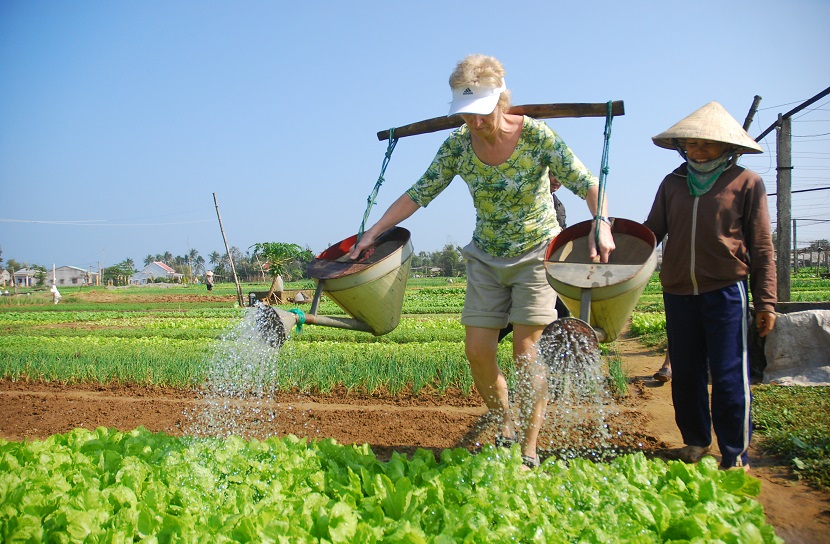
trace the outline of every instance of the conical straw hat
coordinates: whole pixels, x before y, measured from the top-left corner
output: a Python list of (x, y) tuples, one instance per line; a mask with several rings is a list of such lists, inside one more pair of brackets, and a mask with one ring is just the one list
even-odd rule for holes
[(739, 153), (760, 153), (764, 151), (757, 142), (751, 138), (739, 123), (717, 102), (713, 101), (700, 108), (665, 131), (651, 138), (657, 146), (669, 149), (675, 149), (672, 139), (702, 139), (723, 142), (738, 148)]

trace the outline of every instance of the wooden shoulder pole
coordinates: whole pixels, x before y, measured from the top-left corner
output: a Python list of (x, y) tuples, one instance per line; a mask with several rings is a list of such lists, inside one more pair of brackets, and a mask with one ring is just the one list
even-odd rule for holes
[[(607, 103), (564, 103), (560, 104), (533, 104), (512, 106), (508, 112), (512, 114), (525, 115), (536, 118), (567, 118), (590, 117), (605, 117), (607, 113)], [(399, 127), (394, 129), (394, 134), (397, 138), (434, 132), (458, 127), (462, 125), (463, 121), (459, 115), (432, 118)], [(612, 101), (612, 116), (624, 115), (624, 101)], [(390, 129), (377, 132), (378, 141), (389, 140)]]

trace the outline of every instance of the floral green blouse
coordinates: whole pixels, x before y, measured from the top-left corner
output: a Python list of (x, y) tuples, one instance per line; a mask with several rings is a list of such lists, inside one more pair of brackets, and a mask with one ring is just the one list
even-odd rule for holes
[(418, 206), (425, 207), (444, 190), (457, 174), (467, 183), (476, 209), (476, 224), (472, 239), (479, 248), (496, 257), (515, 257), (523, 254), (552, 237), (559, 228), (549, 188), (548, 170), (572, 192), (584, 199), (589, 188), (598, 185), (598, 181), (572, 152), (558, 135), (544, 123), (525, 116), (519, 141), (512, 155), (502, 164), (495, 166), (486, 165), (474, 154), (470, 134), (466, 125), (452, 132), (440, 147), (432, 163), (422, 177), (406, 192)]

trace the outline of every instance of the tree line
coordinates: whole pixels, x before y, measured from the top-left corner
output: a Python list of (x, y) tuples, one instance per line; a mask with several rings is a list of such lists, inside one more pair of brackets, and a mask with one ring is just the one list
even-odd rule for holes
[[(268, 264), (254, 249), (258, 244), (244, 252), (236, 246), (230, 247), (230, 255), (213, 250), (205, 259), (197, 249), (190, 249), (185, 255), (174, 255), (170, 252), (146, 255), (142, 262), (144, 266), (154, 262), (160, 262), (170, 267), (187, 281), (191, 282), (198, 278), (203, 278), (206, 271), (211, 268), (219, 281), (233, 281), (233, 276), (230, 264), (231, 257), (239, 280), (243, 282), (262, 282), (268, 279)], [(464, 275), (466, 266), (461, 247), (447, 244), (439, 251), (430, 252), (422, 251), (412, 255), (411, 269), (413, 275), (455, 277)], [(104, 284), (125, 285), (129, 283), (129, 277), (139, 271), (133, 259), (129, 258), (103, 269), (102, 280)], [(307, 268), (314, 255), (307, 246), (283, 266), (285, 281), (309, 279)], [(813, 254), (818, 253), (818, 261), (827, 266), (830, 242), (822, 239), (810, 243), (808, 248), (798, 249), (798, 253), (810, 255), (808, 266), (812, 265)], [(44, 282), (48, 272), (45, 266), (10, 259), (4, 263), (0, 246), (0, 267), (11, 270), (32, 269), (39, 271), (36, 279)]]
[[(204, 258), (196, 248), (183, 255), (175, 255), (168, 251), (156, 254), (147, 254), (143, 260), (143, 267), (155, 262), (160, 262), (168, 266), (183, 277), (185, 281), (192, 282), (197, 279), (203, 280), (206, 270), (212, 270), (218, 281), (233, 281), (233, 272), (229, 263), (232, 257), (238, 279), (242, 282), (263, 282), (269, 279), (268, 264), (252, 247), (244, 252), (236, 246), (231, 246), (230, 255), (213, 250)], [(452, 277), (464, 275), (466, 263), (462, 256), (460, 247), (447, 244), (442, 250), (433, 252), (423, 251), (413, 254), (411, 264), (412, 274), (426, 276), (434, 275)], [(283, 264), (283, 278), (287, 281), (297, 281), (311, 278), (307, 274), (308, 265), (314, 257), (314, 253), (306, 246), (298, 255)], [(139, 271), (134, 260), (129, 258), (103, 269), (102, 279), (104, 284), (125, 285), (129, 283), (129, 277)]]

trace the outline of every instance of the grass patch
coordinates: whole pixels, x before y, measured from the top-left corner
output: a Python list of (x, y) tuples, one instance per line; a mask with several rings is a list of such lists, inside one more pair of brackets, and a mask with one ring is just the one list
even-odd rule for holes
[(613, 396), (618, 399), (623, 398), (628, 396), (628, 389), (629, 377), (623, 365), (622, 357), (614, 350), (606, 358), (608, 369), (608, 381), (610, 390)]
[(753, 388), (752, 414), (756, 429), (762, 436), (761, 443), (764, 449), (776, 455), (780, 455), (793, 465), (793, 470), (798, 477), (825, 491), (830, 491), (830, 387), (811, 387), (763, 385)]

